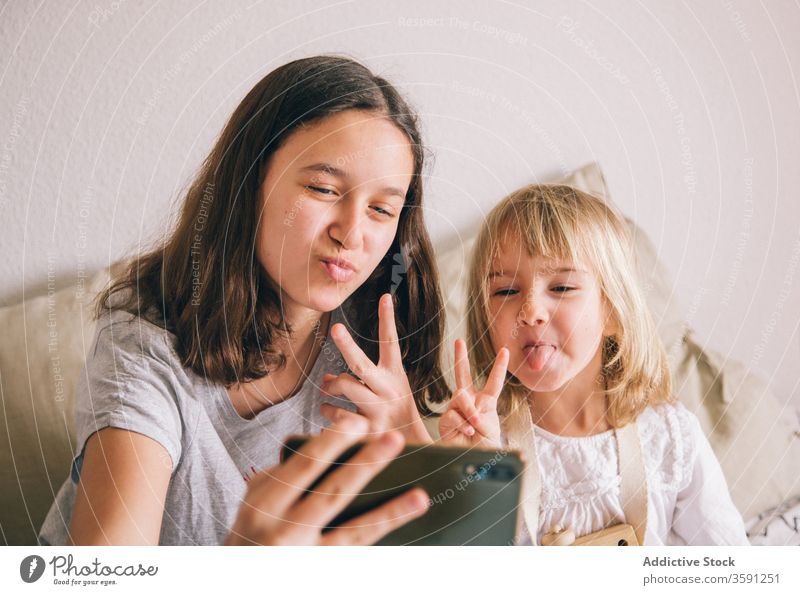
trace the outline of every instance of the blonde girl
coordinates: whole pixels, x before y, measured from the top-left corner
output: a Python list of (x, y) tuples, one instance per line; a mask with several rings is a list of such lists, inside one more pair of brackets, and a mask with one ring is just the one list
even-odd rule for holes
[[(443, 440), (465, 445), (496, 446), (503, 444), (535, 453), (529, 470), (525, 519), (538, 544), (560, 530), (579, 538), (619, 524), (630, 523), (644, 545), (747, 544), (742, 519), (732, 502), (721, 469), (695, 416), (673, 399), (666, 357), (636, 278), (631, 241), (625, 221), (607, 203), (566, 185), (531, 185), (514, 192), (491, 211), (477, 239), (469, 275), (468, 350), (462, 341), (456, 344), (457, 390), (439, 426)], [(487, 385), (479, 393), (472, 383), (469, 365)], [(637, 515), (630, 513), (639, 497), (641, 504)], [(624, 493), (633, 476), (634, 489)], [(506, 367), (505, 382), (497, 380)]]

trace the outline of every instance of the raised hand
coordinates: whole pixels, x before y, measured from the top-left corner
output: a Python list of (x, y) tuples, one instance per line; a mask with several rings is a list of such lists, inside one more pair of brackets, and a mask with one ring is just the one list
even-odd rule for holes
[(353, 413), (329, 404), (322, 404), (321, 412), (328, 419), (334, 422), (359, 415), (369, 419), (371, 432), (400, 431), (408, 442), (421, 443), (432, 442), (419, 414), (407, 376), (403, 367), (402, 358), (394, 316), (393, 302), (390, 294), (384, 294), (379, 303), (379, 362), (374, 364), (359, 347), (342, 324), (336, 324), (331, 330), (332, 337), (349, 367), (357, 378), (350, 374), (327, 375), (323, 378), (322, 393), (332, 396), (345, 396), (358, 407), (358, 413)]
[(457, 391), (452, 395), (448, 409), (439, 420), (440, 441), (450, 445), (467, 447), (500, 448), (502, 444), (499, 418), (497, 412), (497, 402), (504, 384), (509, 358), (509, 351), (505, 348), (500, 348), (485, 386), (479, 392), (474, 385), (469, 364), (466, 344), (461, 338), (455, 342), (455, 372)]

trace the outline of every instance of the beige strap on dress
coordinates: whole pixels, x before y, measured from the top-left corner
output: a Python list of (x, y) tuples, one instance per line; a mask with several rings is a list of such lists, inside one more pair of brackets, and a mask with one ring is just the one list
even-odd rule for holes
[(620, 499), (626, 522), (633, 527), (640, 545), (644, 545), (644, 541), (647, 523), (648, 509), (648, 489), (645, 469), (637, 425), (634, 421), (615, 431), (618, 448), (619, 474), (621, 479), (620, 488)]
[[(620, 479), (620, 499), (626, 522), (632, 526), (639, 544), (643, 546), (647, 522), (648, 492), (645, 470), (636, 422), (632, 422), (616, 431)], [(522, 453), (526, 464), (522, 489), (522, 508), (525, 522), (533, 545), (537, 544), (539, 517), (539, 509), (542, 489), (535, 440), (535, 432), (529, 408), (525, 405), (507, 418), (506, 431), (509, 447)]]
[(522, 486), (521, 503), (524, 525), (529, 533), (533, 545), (537, 545), (538, 523), (541, 492), (541, 483), (538, 465), (538, 459), (534, 437), (534, 428), (529, 408), (526, 403), (524, 406), (519, 406), (510, 416), (506, 418), (505, 431), (507, 437), (508, 447), (521, 453), (525, 464), (525, 469), (522, 480)]

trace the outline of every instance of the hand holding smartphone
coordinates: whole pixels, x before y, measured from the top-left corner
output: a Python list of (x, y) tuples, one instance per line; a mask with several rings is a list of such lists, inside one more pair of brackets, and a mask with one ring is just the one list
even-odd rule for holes
[[(354, 500), (323, 529), (323, 534), (343, 525), (352, 525), (353, 521), (414, 488), (423, 488), (429, 497), (427, 513), (390, 533), (378, 541), (377, 545), (511, 545), (515, 542), (521, 520), (519, 509), (523, 464), (517, 452), (431, 445), (408, 445), (357, 494), (346, 494)], [(337, 469), (358, 466), (356, 456), (364, 444), (356, 444), (348, 449), (307, 489), (307, 498), (324, 491), (326, 477)], [(287, 440), (282, 452), (284, 462), (303, 455), (303, 447), (308, 437), (292, 437)]]
[[(345, 419), (305, 442), (296, 456), (269, 470), (258, 473), (247, 483), (247, 491), (230, 533), (225, 540), (225, 545), (369, 545), (399, 526), (425, 513), (428, 497), (420, 488), (407, 491), (358, 517), (338, 525), (335, 530), (325, 530), (351, 499), (349, 495), (360, 491), (372, 478), (401, 452), (405, 439), (396, 431), (368, 438), (366, 419)], [(364, 446), (352, 460), (352, 465), (331, 472), (330, 465), (349, 447), (357, 443)], [(309, 486), (317, 486), (320, 492), (334, 495), (308, 494)]]

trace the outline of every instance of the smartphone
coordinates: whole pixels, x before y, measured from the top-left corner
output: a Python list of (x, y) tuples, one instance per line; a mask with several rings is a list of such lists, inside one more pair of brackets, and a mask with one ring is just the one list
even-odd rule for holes
[[(422, 487), (429, 496), (429, 509), (423, 516), (410, 522), (384, 537), (377, 545), (512, 545), (516, 542), (521, 522), (520, 502), (523, 462), (516, 451), (497, 451), (429, 445), (406, 445), (401, 454), (370, 482), (342, 513), (335, 518), (325, 530), (329, 530), (378, 506), (416, 486)], [(345, 452), (307, 491), (311, 492), (337, 466), (345, 464), (364, 444), (356, 444)], [(290, 437), (285, 443), (281, 456), (285, 461), (300, 449), (309, 437)]]

